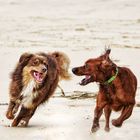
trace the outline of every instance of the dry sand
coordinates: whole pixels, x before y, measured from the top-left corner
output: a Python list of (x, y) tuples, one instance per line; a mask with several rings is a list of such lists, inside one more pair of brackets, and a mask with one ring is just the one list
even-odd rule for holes
[[(0, 0), (0, 68), (0, 116), (0, 139), (7, 140), (11, 139), (22, 140), (32, 139), (33, 140), (68, 140), (72, 139), (79, 140), (93, 140), (91, 139), (100, 140), (104, 139), (115, 140), (138, 140), (140, 137), (139, 129), (140, 131), (140, 107), (135, 106), (132, 116), (124, 124), (121, 128), (116, 128), (111, 125), (111, 129), (109, 133), (105, 133), (104, 128), (105, 120), (103, 116), (100, 121), (101, 125), (101, 129), (97, 132), (93, 134), (90, 133), (90, 129), (92, 125), (93, 113), (95, 105), (95, 98), (73, 99), (60, 97), (60, 90), (56, 89), (55, 97), (50, 99), (49, 102), (44, 105), (39, 107), (37, 111), (31, 120), (28, 128), (13, 128), (5, 127), (11, 123), (5, 116), (5, 112), (7, 108), (9, 84), (10, 81), (9, 76), (21, 54), (24, 52), (35, 52), (42, 51), (47, 52), (59, 50), (68, 54), (71, 60), (70, 73), (72, 67), (83, 64), (86, 59), (100, 55), (104, 50), (104, 44), (112, 44), (111, 46), (112, 50), (111, 57), (119, 66), (126, 66), (132, 69), (138, 79), (138, 87), (136, 99), (137, 103), (140, 103), (140, 83), (139, 85), (140, 77), (139, 67), (140, 53), (140, 1), (138, 0), (21, 0), (23, 1), (15, 0)], [(73, 95), (76, 91), (84, 93), (96, 93), (98, 90), (98, 85), (93, 83), (83, 87), (77, 84), (82, 78), (72, 75), (72, 80), (67, 82), (63, 81), (60, 83), (66, 93), (67, 96)], [(113, 112), (111, 118), (115, 118), (120, 114)]]

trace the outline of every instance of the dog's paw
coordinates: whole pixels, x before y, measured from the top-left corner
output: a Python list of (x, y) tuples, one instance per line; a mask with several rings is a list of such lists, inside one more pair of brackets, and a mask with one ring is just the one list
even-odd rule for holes
[(112, 121), (112, 125), (114, 125), (116, 127), (121, 127), (122, 123), (117, 119), (113, 119)]
[(11, 120), (14, 119), (14, 116), (12, 112), (10, 111), (6, 113), (6, 117)]
[(100, 126), (99, 128), (99, 125), (93, 125), (91, 129), (91, 132), (94, 133), (98, 130), (99, 130)]
[(11, 125), (11, 127), (17, 127), (18, 125), (18, 121), (15, 119), (14, 119)]
[(21, 120), (19, 124), (20, 127), (27, 127), (28, 123), (27, 121), (23, 120)]
[(105, 127), (104, 129), (107, 133), (108, 131), (109, 133), (110, 129), (109, 127)]

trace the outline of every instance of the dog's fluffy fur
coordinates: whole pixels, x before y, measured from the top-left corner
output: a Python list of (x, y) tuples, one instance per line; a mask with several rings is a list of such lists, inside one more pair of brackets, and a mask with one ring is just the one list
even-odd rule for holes
[(57, 62), (60, 67), (59, 80), (70, 80), (71, 78), (71, 76), (69, 72), (68, 71), (70, 64), (70, 59), (69, 58), (65, 53), (61, 52), (52, 52), (54, 53), (49, 53), (56, 58)]
[[(68, 71), (70, 64), (70, 59), (69, 58), (65, 53), (61, 52), (54, 52), (49, 54), (51, 54), (51, 55), (55, 57), (57, 61), (59, 66), (61, 66), (60, 69), (59, 77), (59, 81), (64, 80), (70, 80), (71, 79), (71, 75)], [(58, 85), (58, 87), (61, 91), (62, 95), (65, 96), (64, 90), (62, 89), (60, 85)]]
[(55, 90), (58, 85), (59, 80), (62, 79), (69, 79), (68, 67), (70, 62), (67, 55), (61, 52), (55, 52), (53, 53), (47, 53), (49, 54), (43, 53), (38, 53), (34, 54), (30, 53), (26, 53), (22, 54), (16, 67), (12, 74), (11, 78), (10, 91), (9, 96), (10, 94), (10, 100), (8, 108), (6, 115), (8, 119), (14, 119), (12, 123), (12, 126), (27, 126), (30, 119), (33, 115), (38, 106), (46, 101), (51, 97)]
[(73, 73), (79, 76), (84, 76), (85, 74), (85, 78), (80, 82), (80, 85), (86, 85), (89, 83), (94, 82), (98, 82), (99, 84), (99, 92), (97, 96), (96, 108), (95, 108), (93, 124), (92, 128), (92, 132), (94, 132), (98, 130), (99, 126), (99, 120), (102, 114), (103, 109), (104, 110), (106, 122), (105, 129), (107, 131), (111, 130), (110, 129), (109, 125), (109, 121), (110, 115), (112, 110), (118, 111), (122, 110), (120, 116), (116, 119), (112, 120), (112, 124), (117, 127), (120, 127), (123, 123), (123, 121), (127, 119), (131, 116), (135, 102), (135, 98), (137, 86), (137, 80), (135, 76), (129, 68), (123, 67), (119, 67), (114, 63), (113, 63), (109, 57), (110, 51), (112, 50), (108, 49), (104, 54), (96, 58), (90, 59), (85, 62), (84, 66), (76, 67), (72, 69)]

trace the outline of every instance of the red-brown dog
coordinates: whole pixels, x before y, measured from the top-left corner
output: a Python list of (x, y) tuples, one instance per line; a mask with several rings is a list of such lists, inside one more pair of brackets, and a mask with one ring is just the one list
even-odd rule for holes
[(109, 57), (110, 52), (111, 50), (109, 49), (107, 50), (106, 50), (105, 54), (98, 57), (99, 58), (90, 59), (85, 62), (84, 66), (78, 67), (73, 68), (72, 70), (74, 74), (78, 76), (82, 76), (85, 75), (85, 78), (81, 81), (80, 85), (86, 85), (91, 82), (98, 82), (99, 84), (99, 92), (97, 96), (96, 109), (95, 107), (94, 118), (93, 123), (91, 131), (94, 132), (98, 130), (99, 128), (99, 120), (102, 114), (103, 109), (104, 110), (105, 116), (106, 121), (105, 130), (108, 131), (110, 130), (109, 123), (110, 115), (113, 108), (114, 111), (118, 111), (122, 110), (120, 116), (116, 119), (112, 120), (112, 124), (117, 127), (119, 127), (122, 125), (123, 121), (127, 119), (131, 116), (135, 102), (135, 97), (137, 86), (137, 80), (135, 76), (131, 71), (131, 70), (125, 67), (119, 67), (114, 63), (113, 63)]

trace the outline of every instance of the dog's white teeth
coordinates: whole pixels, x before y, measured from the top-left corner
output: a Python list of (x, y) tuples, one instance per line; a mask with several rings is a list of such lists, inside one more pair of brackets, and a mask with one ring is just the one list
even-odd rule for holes
[(37, 75), (36, 72), (34, 72), (34, 76), (36, 79)]
[(36, 78), (36, 72), (33, 73)]

